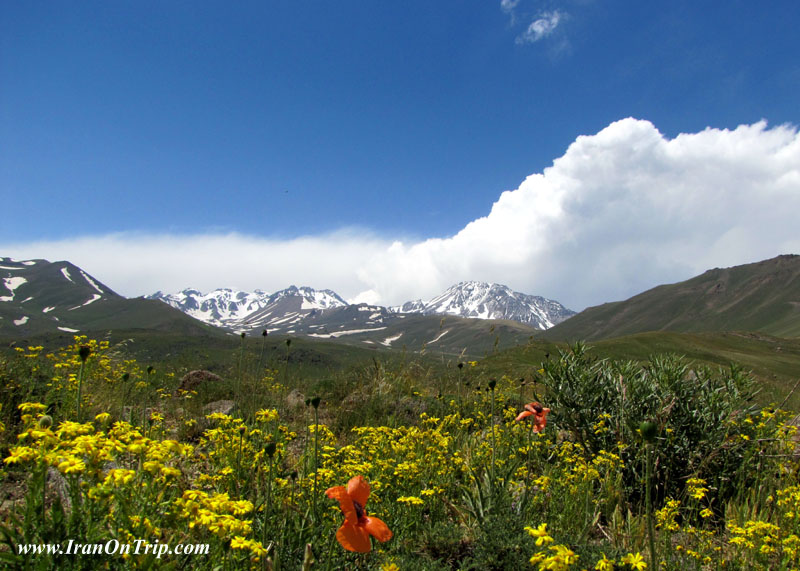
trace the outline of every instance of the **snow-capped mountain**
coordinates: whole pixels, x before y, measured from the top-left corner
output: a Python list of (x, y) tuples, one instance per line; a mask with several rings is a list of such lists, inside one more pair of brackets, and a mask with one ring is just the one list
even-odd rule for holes
[(159, 292), (146, 297), (160, 300), (180, 310), (197, 319), (216, 326), (238, 331), (243, 330), (247, 331), (262, 328), (283, 330), (285, 325), (302, 320), (314, 311), (346, 306), (346, 302), (334, 292), (329, 290), (318, 290), (308, 287), (290, 287), (272, 294), (257, 290), (253, 293), (228, 288), (218, 289), (205, 294), (193, 289), (187, 289), (174, 294), (166, 294)]
[(275, 303), (282, 299), (289, 298), (298, 299), (301, 303), (300, 310), (326, 309), (348, 305), (339, 295), (332, 291), (327, 289), (323, 290), (318, 290), (308, 287), (297, 287), (293, 285), (288, 288), (277, 292), (269, 296), (269, 304)]
[[(556, 301), (516, 292), (503, 285), (471, 281), (457, 284), (429, 301), (415, 300), (390, 308), (363, 305), (351, 306), (334, 291), (292, 286), (271, 295), (258, 290), (252, 293), (229, 289), (218, 289), (206, 294), (193, 289), (187, 289), (175, 294), (157, 293), (147, 297), (160, 300), (204, 322), (233, 331), (257, 331), (265, 329), (271, 332), (290, 333), (327, 334), (346, 326), (353, 330), (381, 326), (388, 316), (407, 314), (438, 315), (450, 315), (468, 318), (513, 320), (539, 329), (547, 329), (575, 314)], [(354, 312), (342, 314), (343, 308), (353, 308)], [(331, 329), (327, 326), (335, 323), (336, 327)]]
[(426, 302), (419, 300), (408, 302), (393, 309), (406, 313), (439, 314), (482, 319), (508, 319), (529, 325), (542, 330), (547, 329), (575, 314), (556, 301), (540, 297), (513, 291), (505, 285), (473, 281), (467, 281), (452, 286), (440, 295)]
[(226, 288), (217, 289), (204, 295), (198, 290), (189, 288), (175, 294), (165, 294), (160, 291), (146, 297), (150, 299), (157, 299), (199, 320), (215, 326), (225, 327), (234, 326), (251, 314), (267, 305), (270, 295), (258, 290), (252, 293)]

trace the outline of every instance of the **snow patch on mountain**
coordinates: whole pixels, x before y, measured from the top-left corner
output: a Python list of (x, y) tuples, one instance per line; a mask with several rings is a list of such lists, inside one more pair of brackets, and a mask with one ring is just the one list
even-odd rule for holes
[(6, 289), (7, 289), (11, 292), (11, 296), (0, 296), (0, 301), (13, 301), (15, 294), (15, 290), (20, 286), (27, 282), (27, 279), (20, 277), (12, 277), (8, 278), (4, 278), (3, 282)]
[(102, 298), (102, 295), (98, 294), (93, 294), (92, 298), (82, 304), (82, 306), (86, 306)]
[(386, 327), (376, 327), (378, 328), (360, 329), (346, 330), (334, 332), (326, 334), (309, 334), (310, 337), (323, 338), (336, 338), (347, 335), (352, 335), (364, 333), (368, 333), (372, 332), (386, 329)]
[(449, 333), (449, 330), (444, 330), (438, 335), (433, 339), (428, 342), (428, 344), (432, 344), (437, 342), (438, 341), (448, 333)]
[(397, 335), (385, 338), (384, 340), (380, 342), (383, 345), (388, 347), (392, 345), (392, 343), (402, 337), (403, 333), (402, 332), (398, 334)]
[(80, 272), (81, 274), (88, 283), (97, 291), (101, 294), (105, 293), (92, 278), (87, 275), (86, 273), (81, 270)]

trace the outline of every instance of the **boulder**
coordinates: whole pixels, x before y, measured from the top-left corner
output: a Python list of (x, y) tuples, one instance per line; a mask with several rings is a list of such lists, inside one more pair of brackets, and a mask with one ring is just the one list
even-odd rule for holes
[(196, 391), (203, 385), (214, 384), (216, 385), (221, 383), (223, 379), (217, 375), (207, 370), (195, 370), (185, 374), (175, 392), (179, 394), (183, 391), (187, 392)]
[(235, 407), (235, 404), (233, 400), (220, 400), (209, 403), (202, 408), (205, 414), (221, 413), (222, 414), (228, 415), (232, 412)]

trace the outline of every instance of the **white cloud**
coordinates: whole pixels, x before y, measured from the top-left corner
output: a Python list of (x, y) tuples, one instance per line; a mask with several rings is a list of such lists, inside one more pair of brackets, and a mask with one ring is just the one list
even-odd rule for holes
[(149, 294), (156, 291), (175, 292), (190, 286), (205, 292), (221, 287), (232, 287), (251, 291), (257, 289), (272, 292), (292, 284), (331, 289), (346, 295), (359, 292), (363, 287), (353, 270), (362, 260), (377, 255), (389, 247), (389, 243), (360, 230), (349, 229), (326, 235), (301, 237), (289, 240), (272, 239), (231, 233), (204, 235), (149, 235), (137, 233), (121, 233), (102, 236), (87, 236), (55, 241), (0, 245), (1, 254), (19, 259), (44, 258), (52, 261), (67, 260), (79, 266), (117, 292), (130, 297)]
[(472, 222), (453, 237), (410, 244), (397, 243), (362, 267), (358, 275), (373, 290), (391, 298), (427, 297), (462, 279), (477, 279), (503, 282), (521, 291), (552, 297), (577, 310), (589, 305), (625, 298), (661, 283), (683, 280), (712, 267), (741, 264), (785, 253), (800, 253), (800, 234), (797, 230), (796, 213), (800, 211), (800, 139), (795, 128), (784, 126), (768, 129), (763, 121), (731, 131), (712, 129), (667, 140), (647, 121), (627, 119), (614, 123), (596, 135), (579, 137), (553, 166), (527, 178), (517, 190), (503, 193), (487, 216)]
[(387, 304), (432, 297), (459, 280), (474, 279), (504, 283), (519, 291), (551, 297), (576, 310), (602, 302), (623, 299), (658, 284), (684, 280), (710, 268), (752, 262), (784, 253), (800, 253), (800, 237), (796, 220), (800, 207), (800, 135), (790, 126), (767, 127), (764, 121), (730, 130), (711, 129), (667, 139), (648, 121), (623, 119), (592, 135), (579, 137), (552, 166), (525, 179), (516, 190), (503, 192), (487, 215), (471, 222), (454, 236), (417, 241), (391, 241), (359, 229), (285, 240), (231, 234), (186, 236), (121, 234), (26, 244), (0, 244), (0, 255), (18, 258), (68, 259), (123, 295), (143, 295), (157, 290), (174, 291), (191, 286), (205, 291), (222, 286), (273, 291), (294, 284), (333, 289), (347, 299)]
[(519, 4), (520, 0), (501, 0), (501, 8), (503, 12), (509, 13), (513, 12), (517, 5)]
[(563, 20), (566, 15), (558, 10), (541, 13), (538, 18), (531, 23), (526, 30), (516, 38), (516, 43), (521, 44), (537, 42), (553, 34), (559, 25)]

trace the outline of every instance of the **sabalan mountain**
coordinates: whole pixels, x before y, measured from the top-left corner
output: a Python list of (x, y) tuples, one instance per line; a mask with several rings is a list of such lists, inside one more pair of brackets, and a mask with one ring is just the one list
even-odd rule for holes
[(452, 316), (490, 320), (511, 320), (540, 330), (548, 328), (574, 314), (557, 302), (540, 297), (514, 292), (504, 285), (479, 282), (463, 282), (451, 287), (442, 294), (426, 302), (421, 301), (409, 302), (397, 307), (389, 308), (364, 304), (350, 305), (333, 291), (293, 286), (270, 295), (259, 291), (252, 293), (228, 289), (217, 289), (205, 295), (191, 288), (175, 294), (157, 293), (147, 297), (160, 300), (202, 321), (234, 331), (256, 331), (264, 329), (277, 333), (340, 336), (355, 331), (359, 333), (386, 327), (388, 322), (397, 320), (401, 314), (420, 314), (428, 316)]
[(161, 303), (141, 298), (128, 299), (116, 293), (107, 286), (71, 263), (64, 261), (30, 260), (20, 261), (4, 257), (0, 259), (0, 335), (15, 338), (47, 333), (73, 334), (88, 331), (145, 329), (178, 332), (192, 335), (213, 333), (213, 329)]
[(541, 334), (543, 338), (553, 340), (596, 340), (652, 331), (701, 332), (742, 331), (763, 333), (779, 337), (800, 337), (800, 255), (782, 255), (765, 261), (726, 268), (714, 268), (683, 282), (659, 286), (623, 301), (608, 303), (587, 309)]
[(470, 318), (491, 319), (506, 319), (529, 325), (540, 330), (548, 329), (572, 316), (576, 313), (566, 308), (557, 301), (513, 291), (505, 285), (473, 281), (466, 281), (450, 287), (442, 294), (426, 302), (419, 300), (408, 302), (394, 309), (399, 312), (412, 313), (451, 315)]

